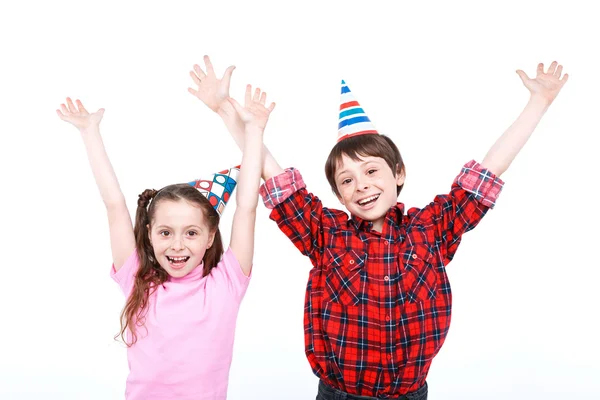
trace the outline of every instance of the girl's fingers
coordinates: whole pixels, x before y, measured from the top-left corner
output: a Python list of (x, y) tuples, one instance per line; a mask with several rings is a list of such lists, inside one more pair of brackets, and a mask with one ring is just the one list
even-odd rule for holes
[(197, 90), (196, 92), (196, 90), (192, 88), (188, 88), (188, 92), (193, 95), (196, 96), (197, 96), (198, 92)]
[(563, 68), (563, 66), (561, 65), (559, 65), (554, 74), (554, 76), (560, 79)]
[(80, 112), (88, 113), (87, 111), (80, 100), (76, 100), (77, 107), (78, 107)]
[(209, 57), (206, 54), (204, 57), (204, 62), (206, 66), (206, 70), (208, 75), (214, 75), (214, 69)]
[(549, 75), (553, 75), (555, 73), (557, 65), (557, 62), (555, 61), (553, 61), (549, 67), (547, 72)]
[(260, 88), (256, 88), (255, 92), (254, 93), (253, 101), (259, 101), (260, 93), (261, 92)]
[(201, 81), (200, 80), (196, 73), (194, 71), (190, 71), (190, 75), (196, 85), (200, 86)]
[(543, 63), (539, 63), (537, 69), (537, 74), (538, 76), (544, 73), (544, 67)]
[(77, 113), (78, 111), (73, 102), (71, 98), (67, 98), (67, 103), (68, 109), (70, 113)]
[(68, 109), (64, 103), (62, 105), (61, 103), (61, 108), (62, 112), (65, 116), (71, 113), (69, 111)]
[(206, 75), (202, 69), (201, 69), (199, 65), (195, 64), (193, 68), (195, 72), (200, 80), (205, 78), (206, 76)]
[(58, 109), (57, 108), (56, 112), (58, 116), (62, 119), (64, 119), (65, 115)]
[(268, 108), (269, 113), (271, 113), (274, 109), (276, 105), (275, 101), (274, 103), (273, 101)]
[(266, 92), (262, 92), (262, 93), (260, 97), (260, 103), (263, 105), (265, 105), (267, 93)]
[(247, 106), (250, 104), (251, 100), (251, 93), (252, 87), (249, 83), (246, 87), (245, 98), (245, 106)]

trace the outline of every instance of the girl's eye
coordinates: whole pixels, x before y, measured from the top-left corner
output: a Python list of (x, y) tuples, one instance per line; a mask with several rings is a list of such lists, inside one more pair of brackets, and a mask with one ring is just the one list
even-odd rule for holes
[(372, 169), (368, 171), (368, 174), (372, 174), (376, 172), (378, 170), (374, 169)]
[(188, 235), (192, 236), (196, 236), (197, 234), (197, 232), (195, 231), (190, 231), (189, 230)]
[(162, 236), (165, 237), (169, 236), (170, 233), (167, 231), (162, 231), (158, 233)]

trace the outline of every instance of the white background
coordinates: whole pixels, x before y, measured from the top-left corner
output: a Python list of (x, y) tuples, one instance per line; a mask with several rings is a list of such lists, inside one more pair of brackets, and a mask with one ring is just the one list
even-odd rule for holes
[[(514, 71), (520, 67), (533, 76), (538, 62), (561, 61), (571, 78), (503, 179), (507, 182), (496, 207), (473, 232), (467, 234), (449, 270), (454, 296), (453, 321), (448, 338), (429, 373), (430, 399), (599, 399), (598, 247), (597, 160), (599, 68), (597, 15), (585, 1), (446, 2), (222, 1), (63, 1), (3, 2), (0, 8), (0, 139), (2, 279), (0, 293), (0, 399), (123, 399), (127, 368), (125, 348), (113, 340), (124, 299), (109, 275), (111, 259), (105, 213), (77, 131), (57, 118), (55, 110), (66, 96), (82, 99), (90, 110), (107, 108), (100, 130), (132, 213), (141, 190), (187, 180), (239, 163), (240, 154), (218, 118), (187, 92), (190, 68), (209, 53), (219, 74), (230, 64), (236, 64), (231, 94), (241, 100), (246, 82), (262, 87), (277, 104), (264, 139), (283, 166), (298, 166), (310, 188), (330, 207), (340, 206), (327, 185), (322, 166), (336, 138), (340, 80), (345, 79), (379, 131), (393, 137), (406, 161), (408, 177), (400, 200), (410, 206), (423, 206), (438, 193), (447, 192), (461, 165), (473, 158), (479, 160), (525, 106), (529, 94)], [(315, 399), (317, 382), (303, 353), (303, 301), (310, 263), (297, 252), (259, 205), (254, 276), (240, 311), (229, 389), (229, 399)], [(228, 243), (234, 200), (223, 218), (222, 232)]]

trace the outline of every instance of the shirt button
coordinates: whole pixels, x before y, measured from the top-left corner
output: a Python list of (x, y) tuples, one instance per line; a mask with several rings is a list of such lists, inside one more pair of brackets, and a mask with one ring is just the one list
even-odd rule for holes
[(387, 281), (385, 282), (389, 281), (389, 276), (385, 276), (384, 279), (384, 281)]
[(354, 264), (354, 260), (350, 260), (349, 262), (350, 264)]
[(390, 317), (388, 314), (386, 317), (386, 321), (390, 321)]
[(415, 255), (414, 253), (412, 256), (413, 259), (416, 259), (417, 257), (416, 253)]
[(389, 245), (389, 242), (387, 241), (385, 241), (385, 245)]

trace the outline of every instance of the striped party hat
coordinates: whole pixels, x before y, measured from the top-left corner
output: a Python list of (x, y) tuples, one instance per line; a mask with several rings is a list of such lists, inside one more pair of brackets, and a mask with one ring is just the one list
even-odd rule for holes
[(341, 82), (341, 95), (338, 134), (337, 142), (349, 137), (365, 134), (378, 134), (378, 132), (348, 87), (343, 79)]
[(206, 197), (217, 212), (221, 217), (226, 205), (230, 198), (234, 189), (237, 184), (237, 180), (240, 170), (240, 165), (228, 169), (221, 171), (204, 178), (202, 178), (188, 183), (190, 185), (198, 189), (198, 191)]

